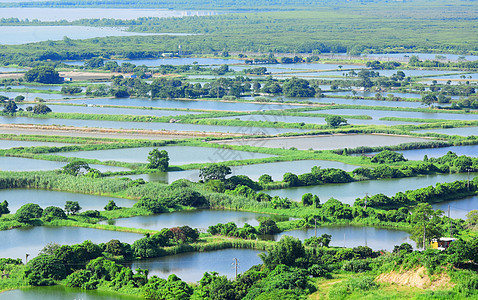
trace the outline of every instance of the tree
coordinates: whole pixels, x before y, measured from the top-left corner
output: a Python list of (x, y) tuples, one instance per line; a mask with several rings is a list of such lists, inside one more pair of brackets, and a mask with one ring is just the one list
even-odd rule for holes
[(39, 218), (42, 216), (43, 209), (37, 204), (29, 203), (24, 205), (18, 209), (15, 215), (15, 219), (20, 222), (24, 223), (28, 223), (32, 220), (30, 219)]
[(21, 95), (17, 95), (14, 99), (15, 102), (21, 102), (25, 100), (25, 96)]
[(199, 172), (199, 176), (202, 180), (206, 181), (213, 180), (220, 180), (224, 182), (226, 178), (226, 176), (232, 173), (232, 171), (230, 167), (220, 164), (211, 164), (211, 165), (201, 168)]
[(406, 161), (402, 153), (399, 153), (388, 150), (384, 150), (379, 153), (375, 155), (374, 156), (371, 160), (374, 163), (392, 163), (397, 162)]
[(5, 199), (1, 204), (0, 202), (0, 216), (4, 214), (9, 214), (10, 212), (8, 208), (8, 203)]
[(288, 97), (313, 97), (315, 94), (315, 90), (314, 88), (310, 86), (308, 81), (304, 79), (294, 77), (290, 79), (285, 83), (284, 84), (282, 88), (285, 96)]
[(152, 169), (157, 169), (160, 171), (165, 172), (167, 169), (169, 165), (169, 159), (168, 152), (165, 150), (161, 150), (161, 151), (156, 148), (149, 152), (149, 155), (147, 159), (149, 163), (148, 162), (147, 168)]
[(91, 58), (85, 61), (84, 66), (86, 68), (100, 68), (104, 66), (104, 59), (100, 57), (93, 57), (95, 58)]
[(176, 275), (172, 274), (168, 278), (167, 280), (153, 276), (145, 285), (141, 287), (141, 292), (143, 297), (147, 299), (188, 299), (192, 295), (194, 290), (185, 282), (180, 279)]
[(271, 219), (267, 219), (265, 220), (260, 222), (259, 230), (258, 230), (260, 234), (273, 234), (280, 233), (281, 231), (278, 227), (276, 223), (276, 222)]
[(426, 247), (427, 244), (431, 239), (440, 237), (442, 233), (440, 226), (441, 221), (440, 217), (443, 213), (443, 211), (439, 210), (434, 211), (430, 203), (419, 203), (414, 209), (412, 213), (411, 220), (412, 227), (413, 229), (411, 237), (416, 242), (419, 247)]
[(45, 208), (42, 214), (42, 218), (46, 220), (46, 221), (50, 221), (53, 219), (66, 219), (67, 217), (64, 211), (64, 210), (59, 207), (51, 206), (49, 206)]
[(90, 169), (89, 164), (84, 161), (80, 160), (76, 160), (76, 161), (71, 162), (66, 165), (62, 168), (62, 172), (70, 175), (77, 176), (81, 174), (87, 173)]
[(264, 174), (259, 177), (258, 182), (261, 184), (265, 184), (272, 183), (273, 181), (273, 180), (271, 176), (267, 174)]
[(31, 69), (27, 72), (25, 73), (24, 78), (27, 82), (37, 82), (47, 84), (53, 84), (60, 83), (61, 81), (59, 74), (55, 69), (54, 67), (48, 66), (36, 66)]
[(65, 212), (66, 210), (67, 214), (72, 214), (74, 215), (78, 213), (81, 209), (81, 208), (78, 202), (76, 201), (66, 201), (65, 208)]
[(49, 107), (44, 104), (38, 104), (33, 107), (33, 113), (36, 114), (46, 114), (52, 111)]
[(110, 200), (106, 206), (103, 208), (107, 211), (116, 210), (116, 209), (120, 209), (120, 207), (118, 207), (114, 201), (115, 200)]
[(18, 108), (15, 102), (16, 101), (10, 100), (8, 102), (4, 104), (4, 107), (3, 112), (8, 114), (12, 114), (12, 115), (16, 113)]
[(347, 120), (344, 118), (340, 116), (327, 116), (325, 119), (326, 122), (328, 126), (333, 127), (338, 127), (341, 125), (347, 125)]
[(54, 284), (53, 280), (59, 280), (63, 279), (67, 276), (65, 265), (57, 258), (53, 256), (47, 255), (39, 255), (28, 262), (28, 264), (26, 265), (24, 273), (27, 280), (28, 284), (36, 286), (41, 286), (50, 285)]
[(283, 181), (290, 184), (288, 185), (291, 187), (299, 185), (299, 179), (297, 175), (289, 172), (288, 172), (283, 175)]
[(272, 249), (267, 254), (261, 253), (259, 256), (265, 265), (270, 269), (274, 269), (277, 265), (282, 264), (289, 266), (296, 266), (299, 264), (298, 260), (305, 257), (305, 249), (302, 243), (299, 239), (291, 237), (286, 235), (282, 237), (280, 241), (276, 243)]
[[(466, 223), (470, 226), (474, 226), (478, 225), (478, 210), (472, 210), (466, 214), (467, 218)], [(0, 209), (0, 213), (1, 215), (1, 211)], [(4, 202), (6, 202), (5, 200)]]
[(430, 94), (423, 95), (422, 98), (422, 104), (427, 106), (431, 106), (434, 103), (438, 101), (437, 97), (435, 95), (428, 93)]

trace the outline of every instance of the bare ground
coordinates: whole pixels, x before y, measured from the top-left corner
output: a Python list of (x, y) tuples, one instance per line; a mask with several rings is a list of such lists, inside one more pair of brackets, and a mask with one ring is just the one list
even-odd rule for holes
[(45, 125), (47, 126), (38, 125), (0, 124), (0, 133), (5, 134), (17, 134), (40, 135), (66, 136), (77, 137), (113, 138), (120, 139), (144, 139), (153, 140), (176, 139), (196, 138), (200, 137), (221, 136), (231, 136), (231, 134), (213, 133), (197, 133), (191, 132), (169, 131), (136, 130), (111, 129), (99, 128), (87, 128), (62, 126)]
[(417, 269), (399, 272), (394, 271), (387, 273), (382, 274), (378, 276), (376, 280), (379, 282), (390, 283), (398, 284), (398, 285), (415, 287), (423, 289), (428, 289), (449, 288), (453, 286), (454, 284), (450, 282), (450, 278), (447, 273), (443, 273), (436, 278), (437, 279), (432, 279), (428, 276), (427, 271), (423, 266)]

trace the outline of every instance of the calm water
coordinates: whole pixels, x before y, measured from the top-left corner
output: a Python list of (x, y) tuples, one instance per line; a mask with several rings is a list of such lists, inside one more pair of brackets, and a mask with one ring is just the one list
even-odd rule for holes
[[(164, 228), (169, 228), (188, 225), (193, 228), (197, 228), (204, 232), (206, 232), (209, 226), (224, 223), (233, 222), (240, 227), (247, 223), (252, 226), (259, 226), (259, 218), (270, 218), (271, 215), (249, 212), (225, 210), (195, 210), (193, 211), (183, 211), (146, 216), (136, 216), (138, 217), (125, 218), (100, 222), (103, 224), (116, 225), (116, 226), (136, 228), (142, 228), (156, 230), (160, 230)], [(286, 221), (290, 218), (284, 217), (278, 217), (279, 220)]]
[(448, 153), (449, 150), (455, 153), (459, 156), (464, 155), (474, 157), (478, 157), (478, 145), (469, 145), (467, 146), (457, 146), (437, 148), (418, 149), (401, 151), (396, 151), (404, 154), (405, 159), (414, 160), (422, 160), (425, 154), (430, 158), (433, 157), (440, 157)]
[(0, 192), (0, 201), (7, 200), (9, 209), (13, 213), (24, 204), (31, 203), (39, 204), (43, 208), (50, 206), (56, 206), (64, 208), (66, 201), (77, 201), (82, 208), (81, 212), (88, 210), (104, 210), (104, 206), (111, 200), (114, 200), (117, 205), (121, 207), (132, 207), (136, 201), (127, 199), (111, 197), (64, 192), (35, 189), (2, 189)]
[[(300, 201), (304, 193), (311, 193), (319, 196), (321, 203), (325, 203), (329, 198), (334, 198), (344, 203), (353, 204), (356, 198), (363, 198), (366, 194), (373, 195), (381, 193), (391, 197), (398, 192), (403, 192), (407, 190), (413, 190), (433, 185), (437, 183), (450, 182), (467, 179), (467, 173), (457, 173), (459, 174), (437, 175), (432, 175), (395, 179), (370, 180), (339, 184), (334, 184), (311, 186), (266, 191), (269, 195), (274, 196), (287, 197), (296, 201)], [(476, 173), (471, 173), (470, 178), (476, 175)]]
[(388, 54), (363, 54), (363, 56), (370, 57), (381, 57), (400, 58), (407, 57), (416, 56), (421, 60), (435, 60), (437, 55), (445, 57), (445, 59), (456, 61), (457, 60), (462, 56), (467, 60), (471, 61), (478, 60), (478, 56), (466, 55), (447, 54), (425, 53), (390, 53)]
[[(432, 79), (443, 80), (455, 79), (464, 80), (469, 80), (469, 79), (473, 80), (477, 80), (478, 78), (478, 73), (463, 73), (465, 74), (461, 74), (449, 75), (432, 77)], [(464, 77), (466, 78), (462, 78), (462, 75), (466, 76)], [(429, 79), (428, 77), (427, 79)]]
[(114, 121), (92, 120), (68, 119), (43, 119), (39, 118), (2, 116), (0, 119), (0, 123), (9, 124), (24, 124), (47, 125), (55, 125), (79, 127), (107, 128), (118, 129), (131, 129), (169, 131), (213, 132), (219, 132), (252, 135), (272, 135), (291, 132), (306, 132), (311, 130), (309, 130), (290, 128), (273, 128), (261, 127), (227, 126), (205, 125), (174, 123), (148, 122), (130, 122)]
[(448, 215), (448, 205), (450, 208), (450, 218), (460, 218), (466, 221), (467, 215), (471, 210), (478, 210), (478, 196), (471, 196), (462, 199), (456, 200), (447, 201), (435, 204), (432, 205), (434, 209), (440, 209), (444, 211), (444, 215)]
[(419, 142), (425, 142), (430, 140), (418, 138), (396, 136), (376, 135), (368, 135), (370, 134), (360, 135), (351, 134), (347, 135), (333, 135), (321, 136), (299, 137), (278, 138), (262, 139), (250, 139), (227, 141), (218, 142), (220, 143), (234, 145), (248, 145), (260, 147), (279, 148), (289, 149), (289, 148), (294, 147), (300, 150), (306, 150), (310, 149), (317, 150), (329, 150), (347, 148), (354, 148), (362, 146), (376, 147), (377, 146), (396, 145), (404, 143)]
[[(319, 117), (302, 117), (296, 116), (256, 115), (243, 115), (245, 116), (222, 117), (216, 119), (228, 119), (232, 120), (237, 119), (245, 121), (261, 121), (276, 122), (297, 123), (316, 124), (320, 124), (325, 125), (326, 123), (325, 118)], [(390, 126), (397, 125), (410, 124), (410, 122), (392, 121), (383, 121), (376, 119), (369, 120), (357, 119), (347, 119), (347, 124), (360, 125), (383, 125)], [(419, 124), (418, 122), (414, 124)]]
[(202, 278), (205, 272), (210, 272), (214, 271), (219, 273), (219, 275), (225, 275), (229, 278), (234, 278), (235, 269), (232, 266), (233, 259), (237, 258), (240, 264), (238, 271), (240, 273), (247, 271), (250, 267), (263, 263), (257, 255), (263, 251), (248, 249), (226, 249), (214, 251), (195, 253), (185, 253), (153, 259), (136, 261), (131, 264), (131, 268), (134, 270), (137, 268), (148, 269), (150, 276), (154, 275), (165, 278), (172, 274), (176, 274), (178, 277), (187, 282), (197, 282)]
[[(50, 99), (54, 100), (72, 98), (83, 98), (86, 96), (80, 95), (75, 95), (75, 96), (59, 94), (37, 93), (15, 92), (1, 91), (0, 89), (0, 95), (1, 95), (14, 99), (16, 96), (21, 95), (25, 97), (25, 101), (32, 101), (37, 97), (47, 100)], [(0, 25), (0, 31), (2, 27)]]
[[(234, 102), (212, 101), (179, 100), (163, 100), (161, 99), (153, 100), (146, 98), (100, 98), (96, 99), (81, 100), (83, 102), (75, 101), (70, 103), (85, 103), (99, 105), (119, 105), (128, 106), (151, 107), (173, 108), (192, 109), (238, 111), (251, 111), (274, 110), (282, 109), (297, 108), (297, 106), (291, 107), (293, 106), (285, 104), (283, 105), (248, 103)], [(64, 102), (71, 102), (69, 101), (61, 101)]]
[(77, 299), (90, 300), (108, 300), (112, 299), (123, 300), (137, 300), (137, 297), (127, 296), (120, 294), (94, 290), (87, 290), (76, 288), (69, 288), (62, 286), (49, 286), (47, 287), (31, 287), (8, 291), (0, 293), (0, 299), (17, 300), (41, 300), (45, 299), (54, 300)]
[(127, 20), (136, 19), (142, 17), (156, 17), (160, 18), (173, 17), (212, 15), (218, 14), (213, 11), (194, 11), (178, 10), (156, 9), (119, 9), (85, 8), (16, 8), (3, 8), (0, 12), (0, 18), (8, 18), (31, 19), (29, 20), (37, 19), (41, 21), (54, 21), (65, 20), (70, 21), (82, 19), (95, 19), (110, 18)]
[(312, 111), (309, 113), (322, 113), (342, 115), (367, 115), (373, 117), (371, 118), (378, 119), (384, 117), (412, 118), (425, 119), (435, 119), (458, 120), (478, 120), (478, 114), (458, 114), (446, 113), (426, 112), (428, 113), (420, 112), (394, 111), (377, 110), (357, 109), (331, 109), (329, 110)]
[[(151, 67), (163, 65), (207, 65), (238, 64), (243, 62), (242, 60), (230, 59), (204, 58), (191, 58), (179, 57), (177, 58), (169, 58), (149, 59), (127, 60), (113, 60), (120, 64), (124, 62), (128, 62), (137, 65), (145, 65)], [(66, 62), (67, 64), (78, 65), (82, 65), (85, 63), (82, 61), (75, 61), (73, 62)]]
[[(381, 76), (385, 76), (389, 77), (397, 73), (397, 71), (403, 71), (405, 74), (405, 76), (416, 77), (435, 75), (440, 76), (440, 75), (453, 73), (454, 72), (446, 71), (424, 70), (376, 70)], [(327, 77), (336, 76), (346, 77), (349, 71), (329, 71), (325, 72), (309, 72), (285, 73), (281, 73), (280, 76), (285, 77), (299, 77), (318, 78), (322, 79), (331, 80)], [(350, 77), (355, 79), (359, 77), (357, 77)]]
[[(381, 92), (382, 97), (388, 98), (390, 94), (390, 97), (411, 98), (420, 99), (422, 98), (421, 94), (415, 93), (404, 93), (396, 92), (390, 91), (392, 92)], [(323, 94), (327, 95), (348, 96), (354, 96), (354, 91), (339, 91), (337, 92), (326, 92)], [(355, 91), (355, 95), (365, 97), (374, 97), (378, 92), (360, 91)], [(421, 102), (403, 101), (399, 103), (408, 103), (408, 106), (403, 107), (424, 107)], [(381, 104), (385, 101), (378, 100), (378, 105), (382, 106), (386, 106), (385, 104)], [(453, 99), (459, 99), (460, 96), (449, 96)], [(439, 104), (442, 106), (446, 106), (451, 104)], [(397, 101), (393, 101), (396, 103)]]
[[(185, 35), (187, 34), (161, 33), (137, 33), (124, 31), (119, 28), (76, 26), (0, 26), (0, 34), (2, 37), (1, 44), (8, 45), (14, 45), (38, 42), (47, 40), (54, 41), (62, 40), (66, 36), (73, 40), (78, 39), (88, 39), (97, 37), (120, 36), (133, 36), (156, 35)], [(0, 15), (3, 15), (3, 10), (9, 8), (2, 8)]]
[(105, 243), (112, 239), (117, 239), (122, 242), (133, 243), (134, 241), (143, 237), (143, 235), (134, 233), (93, 229), (91, 228), (67, 227), (50, 227), (43, 226), (24, 229), (18, 228), (10, 230), (0, 231), (0, 240), (3, 240), (0, 244), (0, 257), (7, 258), (20, 258), (24, 259), (26, 253), (30, 254), (30, 258), (36, 257), (45, 245), (52, 242), (60, 244), (76, 244), (81, 243), (86, 240), (90, 240), (94, 243)]
[(422, 133), (438, 133), (450, 135), (466, 136), (470, 136), (475, 135), (473, 136), (478, 136), (478, 127), (465, 127), (461, 128), (454, 128), (440, 129), (436, 129), (418, 130), (413, 132)]
[[(132, 109), (117, 107), (108, 107), (88, 106), (54, 105), (50, 105), (50, 107), (54, 112), (63, 113), (72, 113), (95, 114), (120, 115), (141, 115), (162, 117), (165, 116), (176, 116), (183, 115), (200, 114), (200, 112), (179, 111), (169, 110), (145, 109)], [(17, 105), (23, 108), (28, 105)]]
[(12, 72), (23, 71), (27, 69), (20, 68), (6, 67), (0, 67), (0, 72)]
[(7, 149), (17, 147), (31, 147), (44, 146), (55, 147), (53, 146), (60, 147), (69, 145), (73, 145), (71, 143), (67, 143), (49, 142), (26, 141), (8, 140), (0, 140), (0, 149)]
[[(367, 246), (375, 250), (385, 250), (392, 251), (395, 245), (399, 245), (406, 242), (416, 247), (416, 243), (411, 240), (409, 233), (402, 231), (389, 229), (369, 227), (363, 227), (346, 226), (342, 227), (317, 227), (317, 236), (324, 234), (332, 235), (330, 246), (353, 248), (359, 246)], [(286, 235), (298, 238), (302, 240), (315, 236), (315, 231), (314, 227), (309, 229), (286, 231), (274, 236), (274, 240), (280, 240), (281, 237)]]
[(39, 86), (27, 85), (29, 86), (21, 85), (10, 85), (9, 88), (14, 89), (33, 89), (37, 90), (56, 91), (61, 91), (61, 90), (63, 86), (55, 85), (45, 85)]
[[(292, 170), (298, 174), (310, 172), (313, 166), (319, 166), (322, 168), (335, 168), (342, 169), (346, 171), (351, 171), (357, 168), (358, 166), (346, 164), (341, 162), (317, 160), (302, 160), (298, 161), (279, 162), (259, 164), (239, 166), (231, 166), (232, 175), (246, 175), (252, 179), (257, 181), (260, 176), (266, 173), (272, 176), (273, 180), (277, 181), (282, 180), (283, 174)], [(147, 174), (120, 176), (118, 177), (127, 177), (133, 179), (142, 178), (147, 181), (158, 181), (167, 183), (171, 183), (179, 179), (185, 178), (191, 181), (199, 181), (199, 170), (188, 170), (184, 171)]]
[[(52, 170), (61, 168), (67, 164), (67, 162), (52, 161), (31, 159), (26, 158), (14, 157), (0, 157), (0, 171), (33, 171)], [(126, 171), (130, 169), (120, 167), (95, 164), (90, 164), (89, 167), (97, 169), (101, 172), (113, 172)]]
[(272, 157), (269, 155), (258, 153), (232, 150), (228, 149), (200, 147), (178, 146), (168, 146), (166, 147), (154, 147), (132, 148), (105, 150), (66, 152), (56, 153), (53, 155), (59, 155), (69, 157), (75, 157), (93, 159), (97, 159), (103, 161), (112, 160), (133, 163), (147, 163), (147, 158), (150, 151), (156, 148), (167, 151), (170, 159), (170, 165), (179, 165), (192, 163), (215, 162), (221, 162), (231, 160), (237, 160), (263, 158)]
[(298, 102), (303, 101), (320, 103), (347, 104), (352, 105), (375, 106), (400, 107), (423, 107), (420, 102), (395, 101), (375, 100), (354, 99), (338, 98), (300, 98), (278, 97), (268, 97), (268, 98), (277, 100), (288, 101), (296, 101)]

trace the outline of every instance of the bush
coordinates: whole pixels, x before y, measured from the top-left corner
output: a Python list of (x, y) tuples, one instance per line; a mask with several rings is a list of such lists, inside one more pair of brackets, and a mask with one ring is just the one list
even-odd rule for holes
[(50, 221), (54, 219), (66, 219), (67, 217), (63, 209), (53, 206), (49, 206), (45, 208), (42, 214), (42, 218), (46, 220), (46, 221)]
[(18, 209), (15, 215), (15, 219), (20, 222), (24, 223), (28, 223), (32, 220), (30, 219), (39, 218), (42, 216), (43, 210), (38, 204), (29, 203), (24, 205)]

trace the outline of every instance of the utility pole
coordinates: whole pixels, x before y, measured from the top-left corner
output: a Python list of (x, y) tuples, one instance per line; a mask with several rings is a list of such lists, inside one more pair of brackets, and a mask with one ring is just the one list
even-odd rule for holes
[(367, 206), (368, 194), (367, 192), (365, 198), (364, 204), (365, 202), (364, 210), (366, 210)]
[(470, 181), (469, 176), (470, 178), (470, 173), (471, 169), (467, 168), (466, 171), (468, 172), (467, 177), (467, 188), (469, 192), (470, 189)]
[(450, 236), (451, 237), (453, 237), (452, 232), (452, 220), (450, 216), (450, 205), (448, 205), (448, 216), (450, 224), (449, 228)]
[(235, 281), (237, 281), (237, 276), (238, 272), (239, 262), (237, 258), (234, 258), (233, 261), (232, 265), (234, 266), (235, 270)]
[(315, 225), (315, 237), (317, 237), (317, 217), (314, 217)]
[(27, 253), (25, 255), (26, 260), (25, 258), (25, 264), (28, 263), (28, 258), (30, 255), (31, 254)]
[(426, 249), (426, 225), (424, 222), (423, 233), (423, 245), (425, 251)]

